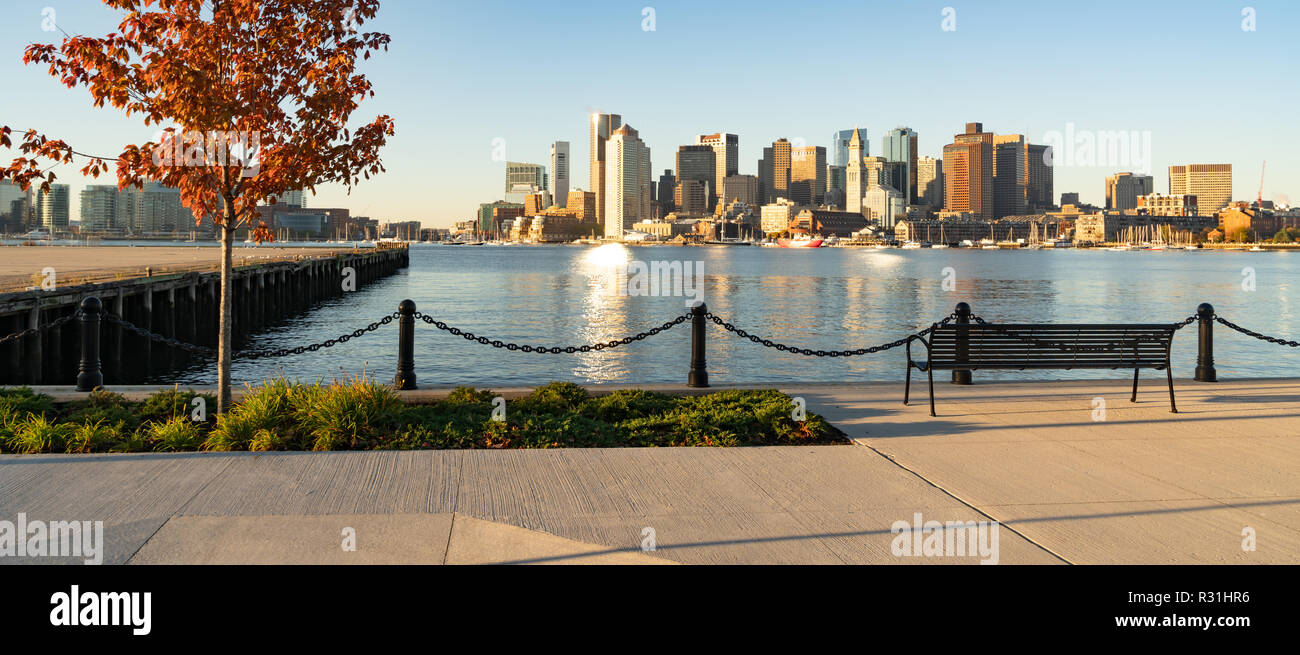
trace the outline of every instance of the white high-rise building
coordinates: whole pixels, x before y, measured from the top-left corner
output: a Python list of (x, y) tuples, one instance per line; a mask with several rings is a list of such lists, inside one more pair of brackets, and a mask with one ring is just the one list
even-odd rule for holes
[(570, 143), (566, 141), (556, 141), (550, 145), (550, 191), (554, 198), (557, 205), (561, 207), (566, 207), (570, 183)]
[(597, 220), (601, 225), (605, 223), (606, 193), (606, 184), (605, 180), (606, 166), (606, 143), (614, 131), (622, 125), (621, 116), (614, 114), (605, 114), (593, 113), (590, 117), (590, 131), (589, 190), (595, 193)]
[(37, 213), (37, 222), (39, 226), (52, 232), (58, 230), (67, 230), (69, 226), (70, 214), (70, 186), (66, 184), (51, 184), (49, 192), (37, 191), (34, 205)]
[(916, 193), (918, 202), (936, 209), (942, 208), (944, 199), (942, 160), (926, 156), (920, 156), (917, 161), (917, 186)]
[(117, 227), (119, 190), (116, 185), (87, 185), (80, 193), (80, 226), (83, 231), (100, 231), (107, 230)]
[(626, 230), (638, 221), (650, 218), (650, 181), (651, 173), (650, 150), (630, 125), (623, 125), (611, 133), (605, 145), (605, 175), (604, 234), (606, 238), (621, 240)]
[(868, 220), (874, 220), (879, 226), (892, 230), (897, 219), (906, 215), (906, 200), (902, 194), (892, 187), (875, 184), (870, 187), (863, 196), (862, 200)]
[(864, 155), (865, 140), (859, 129), (854, 129), (849, 142), (849, 150), (846, 172), (846, 212), (863, 213), (862, 199), (868, 186), (866, 178), (867, 174), (863, 163)]
[(738, 174), (738, 136), (734, 134), (717, 133), (709, 135), (697, 135), (695, 142), (698, 145), (707, 145), (713, 148), (715, 155), (715, 166), (714, 185), (710, 191), (716, 194), (720, 190), (724, 180), (728, 177)]

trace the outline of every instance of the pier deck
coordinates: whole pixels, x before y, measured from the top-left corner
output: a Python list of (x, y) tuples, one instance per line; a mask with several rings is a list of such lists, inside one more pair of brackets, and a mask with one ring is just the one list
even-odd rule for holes
[[(1180, 414), (1169, 414), (1160, 379), (1144, 382), (1136, 405), (1128, 403), (1129, 380), (939, 385), (940, 416), (931, 418), (925, 402), (901, 406), (901, 383), (784, 386), (855, 439), (852, 446), (709, 449), (597, 449), (478, 451), (0, 456), (0, 519), (105, 520), (109, 563), (299, 562), (304, 563), (420, 562), (889, 563), (977, 563), (978, 557), (895, 557), (891, 551), (895, 521), (999, 521), (999, 563), (1300, 563), (1300, 379), (1177, 383)], [(342, 552), (339, 533), (347, 526), (357, 530), (358, 551)], [(643, 554), (646, 527), (654, 530), (657, 550)], [(1243, 531), (1255, 534), (1256, 550), (1243, 550)], [(431, 397), (444, 392), (420, 389), (407, 395)], [(1095, 412), (1097, 397), (1105, 399), (1105, 418)]]
[[(220, 266), (220, 247), (175, 245), (171, 246), (0, 246), (0, 292), (20, 291), (32, 286), (39, 286), (38, 279), (46, 267), (54, 267), (57, 283), (61, 286), (145, 277), (145, 268), (152, 268), (154, 275), (188, 272), (216, 272)], [(351, 247), (301, 247), (247, 246), (237, 243), (233, 253), (234, 267), (291, 260), (303, 257), (328, 257), (335, 254), (353, 252)]]

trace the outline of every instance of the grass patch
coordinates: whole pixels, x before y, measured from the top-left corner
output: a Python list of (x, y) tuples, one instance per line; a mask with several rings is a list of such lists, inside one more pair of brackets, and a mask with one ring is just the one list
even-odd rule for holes
[[(94, 392), (85, 401), (59, 405), (27, 388), (0, 389), (0, 453), (55, 453), (334, 450), (602, 447), (639, 447), (807, 445), (846, 443), (845, 435), (812, 412), (802, 422), (791, 419), (794, 405), (790, 397), (774, 390), (729, 390), (694, 396), (673, 396), (640, 390), (624, 390), (594, 397), (578, 384), (559, 382), (546, 385), (501, 407), (492, 391), (460, 387), (433, 404), (407, 405), (391, 387), (360, 378), (306, 385), (276, 378), (246, 392), (241, 402), (224, 415), (194, 422), (194, 392), (174, 389), (156, 393), (142, 402), (132, 402), (114, 393)], [(215, 400), (205, 396), (208, 408), (215, 409)]]

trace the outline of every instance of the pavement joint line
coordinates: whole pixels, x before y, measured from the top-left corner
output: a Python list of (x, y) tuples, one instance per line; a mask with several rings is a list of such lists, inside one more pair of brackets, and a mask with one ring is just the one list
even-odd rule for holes
[(127, 558), (123, 560), (123, 564), (129, 564), (134, 557), (160, 532), (163, 527), (169, 523), (174, 518), (182, 514), (183, 510), (187, 506), (228, 468), (232, 465), (235, 460), (234, 458), (226, 458), (225, 464), (206, 481), (184, 502), (178, 505), (176, 509), (145, 539), (140, 544)]
[(860, 444), (900, 468), (910, 473), (919, 479), (952, 498), (979, 514), (997, 523), (1023, 539), (1067, 564), (1075, 564), (1065, 557), (997, 519), (985, 511), (961, 498), (944, 487), (935, 483), (919, 473), (905, 466), (889, 455), (868, 444)]
[(456, 519), (458, 512), (454, 511), (451, 514), (451, 520), (448, 531), (448, 537), (444, 547), (444, 551), (441, 564), (446, 565), (448, 560), (452, 538), (455, 528)]

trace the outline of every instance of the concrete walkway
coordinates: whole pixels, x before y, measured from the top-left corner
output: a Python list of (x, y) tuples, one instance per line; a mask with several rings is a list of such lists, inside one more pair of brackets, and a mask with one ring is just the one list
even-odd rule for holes
[[(855, 438), (852, 446), (714, 449), (567, 449), (563, 450), (0, 456), (0, 520), (104, 520), (108, 563), (975, 563), (980, 555), (895, 557), (893, 525), (900, 521), (999, 521), (998, 563), (1300, 563), (1300, 380), (1177, 384), (1180, 414), (1172, 414), (1157, 380), (1144, 385), (1137, 405), (1128, 404), (1128, 382), (1110, 381), (937, 385), (939, 418), (930, 417), (923, 393), (904, 408), (899, 383), (784, 387)], [(0, 557), (0, 563), (49, 563), (58, 559)], [(1242, 550), (1243, 530), (1256, 535), (1256, 550)], [(1095, 413), (1097, 397), (1105, 399), (1105, 417)], [(355, 550), (344, 550), (349, 533), (355, 535)]]

